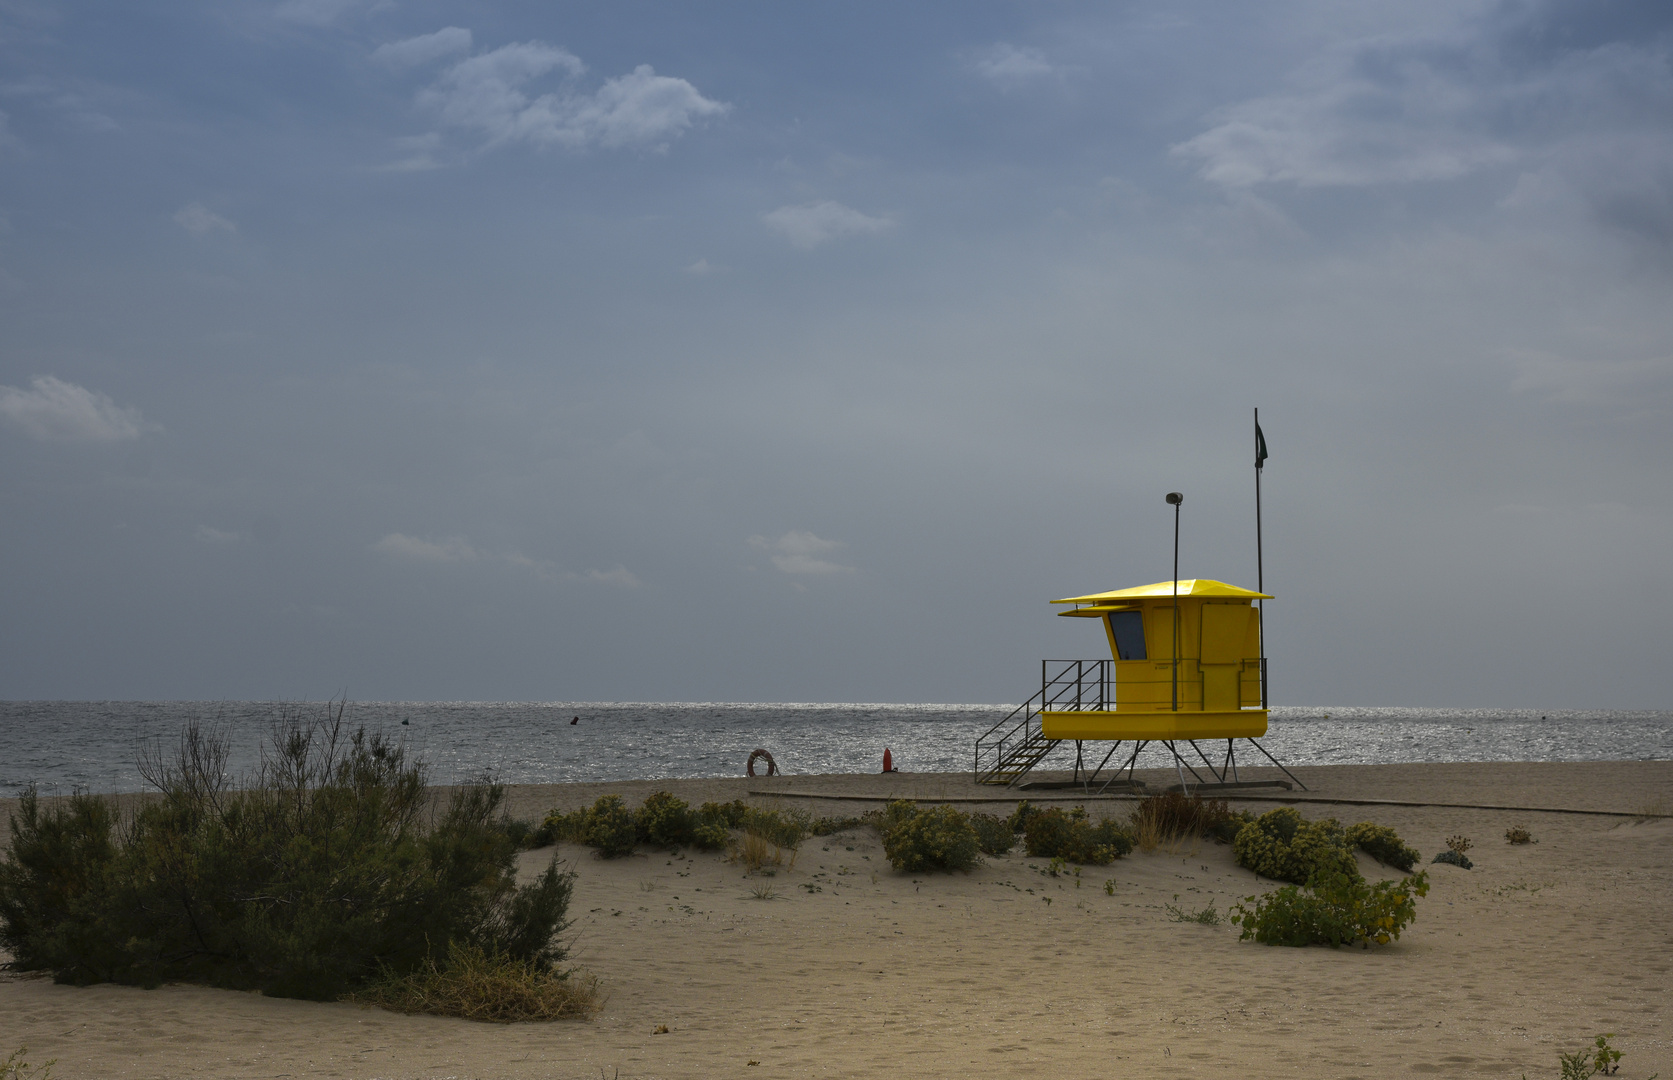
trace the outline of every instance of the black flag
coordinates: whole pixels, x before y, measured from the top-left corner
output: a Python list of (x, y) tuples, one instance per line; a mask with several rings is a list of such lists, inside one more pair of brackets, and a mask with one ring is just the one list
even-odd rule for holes
[(1262, 431), (1257, 422), (1255, 431), (1256, 439), (1256, 448), (1255, 467), (1260, 470), (1268, 456), (1267, 448)]

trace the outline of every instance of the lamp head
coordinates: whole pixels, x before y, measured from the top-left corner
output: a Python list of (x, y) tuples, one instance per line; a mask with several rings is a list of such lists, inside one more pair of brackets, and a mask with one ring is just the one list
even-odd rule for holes
[(1171, 492), (1166, 495), (1166, 502), (1170, 505), (1178, 507), (1183, 501), (1184, 497), (1182, 493), (1178, 492)]

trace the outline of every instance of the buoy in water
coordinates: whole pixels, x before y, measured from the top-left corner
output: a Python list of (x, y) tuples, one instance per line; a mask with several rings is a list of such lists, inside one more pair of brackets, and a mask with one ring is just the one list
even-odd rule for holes
[(890, 749), (886, 747), (883, 755), (882, 772), (887, 773), (896, 771), (893, 766), (892, 759), (892, 755)]
[(571, 726), (577, 725), (579, 721), (579, 716), (574, 716), (570, 722)]

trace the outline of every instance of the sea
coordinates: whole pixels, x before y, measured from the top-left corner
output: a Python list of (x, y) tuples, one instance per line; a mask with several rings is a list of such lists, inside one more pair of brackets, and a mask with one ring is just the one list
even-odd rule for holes
[[(784, 775), (878, 772), (886, 748), (897, 768), (910, 772), (954, 772), (972, 769), (974, 742), (1015, 708), (1004, 704), (700, 703), (258, 702), (0, 701), (0, 796), (16, 796), (32, 785), (41, 794), (142, 791), (147, 788), (140, 766), (148, 755), (171, 756), (189, 725), (220, 732), (229, 747), (227, 770), (233, 777), (250, 776), (276, 731), (286, 723), (341, 713), (344, 726), (388, 734), (426, 767), (432, 783), (449, 783), (491, 777), (507, 784), (741, 776), (753, 750), (766, 749)], [(1673, 758), (1673, 711), (1284, 707), (1272, 709), (1264, 748), (1288, 765), (1477, 761), (1664, 760)], [(1140, 768), (1170, 764), (1165, 748), (1153, 746), (1137, 762)], [(1073, 751), (1060, 751), (1041, 766), (1069, 768)]]

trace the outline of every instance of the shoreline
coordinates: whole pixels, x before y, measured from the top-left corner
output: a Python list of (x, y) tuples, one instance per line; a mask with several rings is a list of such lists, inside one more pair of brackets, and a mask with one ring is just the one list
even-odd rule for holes
[[(1291, 767), (1311, 791), (1227, 794), (1258, 813), (1287, 801), (1308, 816), (1385, 823), (1422, 852), (1433, 886), (1401, 940), (1381, 949), (1280, 948), (1239, 941), (1236, 927), (1175, 922), (1171, 911), (1226, 910), (1274, 886), (1235, 866), (1228, 847), (1210, 842), (1144, 853), (1058, 876), (1019, 849), (964, 874), (893, 872), (868, 828), (807, 840), (772, 876), (746, 874), (722, 855), (648, 850), (606, 861), (573, 844), (523, 854), (521, 871), (536, 874), (555, 855), (577, 872), (571, 963), (600, 978), (609, 998), (592, 1020), (503, 1026), (195, 987), (58, 986), (45, 979), (0, 978), (0, 1055), (27, 1044), (34, 1062), (57, 1058), (54, 1077), (390, 1077), (623, 1078), (957, 1076), (1381, 1077), (1409, 1073), (1556, 1076), (1558, 1056), (1614, 1031), (1623, 1080), (1673, 1074), (1673, 820), (1644, 813), (1673, 799), (1673, 761)], [(984, 796), (967, 774), (849, 774), (515, 786), (507, 793), (514, 816), (531, 818), (615, 792), (632, 805), (659, 788), (695, 803), (740, 798), (831, 814), (842, 802), (906, 796), (933, 803)], [(1427, 862), (1454, 833), (1474, 837), (1474, 871)], [(1083, 801), (1094, 815), (1126, 816), (1132, 797), (1089, 800), (1057, 790), (1050, 801)], [(1537, 843), (1512, 847), (1501, 837), (1513, 824), (1528, 827)], [(1399, 875), (1361, 858), (1369, 880)], [(1455, 805), (1476, 801), (1521, 807), (1511, 811)]]

